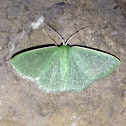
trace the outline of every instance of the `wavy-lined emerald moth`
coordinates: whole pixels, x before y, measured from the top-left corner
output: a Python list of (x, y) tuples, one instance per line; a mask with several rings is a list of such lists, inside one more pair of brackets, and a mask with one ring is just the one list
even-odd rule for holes
[[(117, 58), (109, 54), (92, 49), (84, 47), (76, 46), (72, 46), (68, 45), (68, 40), (72, 37), (70, 36), (67, 40), (60, 45), (56, 45), (56, 41), (54, 46), (51, 46), (42, 48), (34, 49), (29, 51), (23, 52), (12, 57), (12, 64), (15, 69), (21, 76), (26, 78), (37, 82), (40, 88), (49, 92), (74, 91), (80, 91), (88, 86), (94, 81), (104, 77), (109, 74), (111, 73), (119, 66), (120, 62)], [(62, 39), (63, 37), (59, 34)]]

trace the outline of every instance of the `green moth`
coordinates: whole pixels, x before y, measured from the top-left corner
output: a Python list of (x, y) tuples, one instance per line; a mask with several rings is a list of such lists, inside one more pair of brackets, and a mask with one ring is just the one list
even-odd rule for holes
[(71, 91), (80, 91), (88, 86), (94, 81), (102, 78), (111, 73), (119, 66), (120, 62), (117, 58), (109, 54), (92, 49), (84, 47), (78, 46), (72, 45), (74, 46), (67, 45), (68, 41), (64, 42), (62, 43), (64, 44), (59, 45), (55, 45), (47, 47), (35, 49), (23, 52), (13, 56), (11, 60), (12, 60), (12, 64), (16, 71), (23, 77), (29, 79), (38, 83), (39, 87), (48, 92), (52, 92)]

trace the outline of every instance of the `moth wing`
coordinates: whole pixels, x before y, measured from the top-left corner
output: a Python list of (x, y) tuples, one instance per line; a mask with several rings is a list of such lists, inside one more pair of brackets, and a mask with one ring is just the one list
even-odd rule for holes
[(54, 46), (50, 47), (48, 47), (44, 48), (36, 49), (29, 51), (24, 52), (17, 55), (13, 57), (12, 57), (11, 61), (12, 59), (12, 64), (15, 69), (20, 75), (24, 77), (32, 80), (36, 80), (39, 79), (39, 75), (40, 77), (42, 73), (49, 67), (51, 62), (55, 59), (56, 55), (57, 55), (58, 47)]
[(88, 86), (92, 82), (95, 80), (97, 80), (106, 76), (113, 72), (119, 65), (120, 63), (119, 59), (109, 54), (98, 51), (91, 49), (81, 47), (77, 46), (72, 46), (70, 52), (69, 68), (69, 77), (68, 82), (71, 90), (81, 90)]

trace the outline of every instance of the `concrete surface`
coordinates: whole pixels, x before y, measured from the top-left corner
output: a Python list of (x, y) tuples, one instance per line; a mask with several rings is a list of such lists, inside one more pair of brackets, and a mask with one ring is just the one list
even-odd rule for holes
[[(62, 1), (56, 0), (0, 0), (0, 126), (126, 126), (126, 8), (126, 0), (113, 0), (64, 0)], [(99, 49), (110, 53), (116, 56), (121, 60), (121, 64), (115, 72), (108, 76), (100, 80), (95, 82), (89, 87), (83, 91), (79, 92), (64, 92), (52, 94), (39, 89), (37, 85), (33, 82), (23, 79), (13, 71), (11, 60), (11, 56), (20, 50), (39, 45), (53, 43), (43, 32), (43, 28), (60, 44), (60, 40), (57, 35), (57, 34), (52, 31), (43, 23), (39, 23), (35, 30), (33, 29), (32, 24), (37, 22), (42, 16), (45, 18), (45, 22), (49, 24), (59, 32), (65, 39), (82, 27), (87, 26), (84, 30), (80, 32), (71, 40), (69, 44), (78, 44)]]

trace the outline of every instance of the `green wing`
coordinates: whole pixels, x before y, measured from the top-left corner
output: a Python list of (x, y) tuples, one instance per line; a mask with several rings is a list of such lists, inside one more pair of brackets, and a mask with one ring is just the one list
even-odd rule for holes
[(62, 46), (58, 47), (52, 47), (33, 50), (22, 53), (12, 58), (12, 63), (17, 72), (22, 76), (37, 82), (41, 88), (49, 92), (66, 91), (72, 90), (79, 91), (90, 85), (90, 83), (107, 75), (114, 71), (120, 63), (120, 61), (116, 58), (108, 54), (93, 50), (76, 46), (71, 47), (69, 46)]
[(17, 55), (12, 58), (12, 64), (13, 66), (19, 74), (25, 78), (31, 79), (32, 80), (38, 80), (40, 75), (50, 66), (53, 61), (54, 60), (55, 60), (57, 54), (56, 53), (57, 49), (59, 48), (55, 46), (54, 47), (50, 47), (38, 49), (33, 50), (22, 53), (21, 53)]
[(70, 83), (74, 83), (74, 89), (82, 90), (83, 89), (89, 85), (90, 85), (90, 83), (94, 81), (104, 77), (105, 76), (110, 74), (111, 73), (119, 66), (120, 62), (117, 58), (113, 56), (106, 53), (105, 53), (91, 49), (81, 47), (77, 46), (73, 46), (72, 48), (71, 46), (70, 55), (71, 55), (70, 68), (73, 68), (70, 71), (69, 75), (71, 79)]

